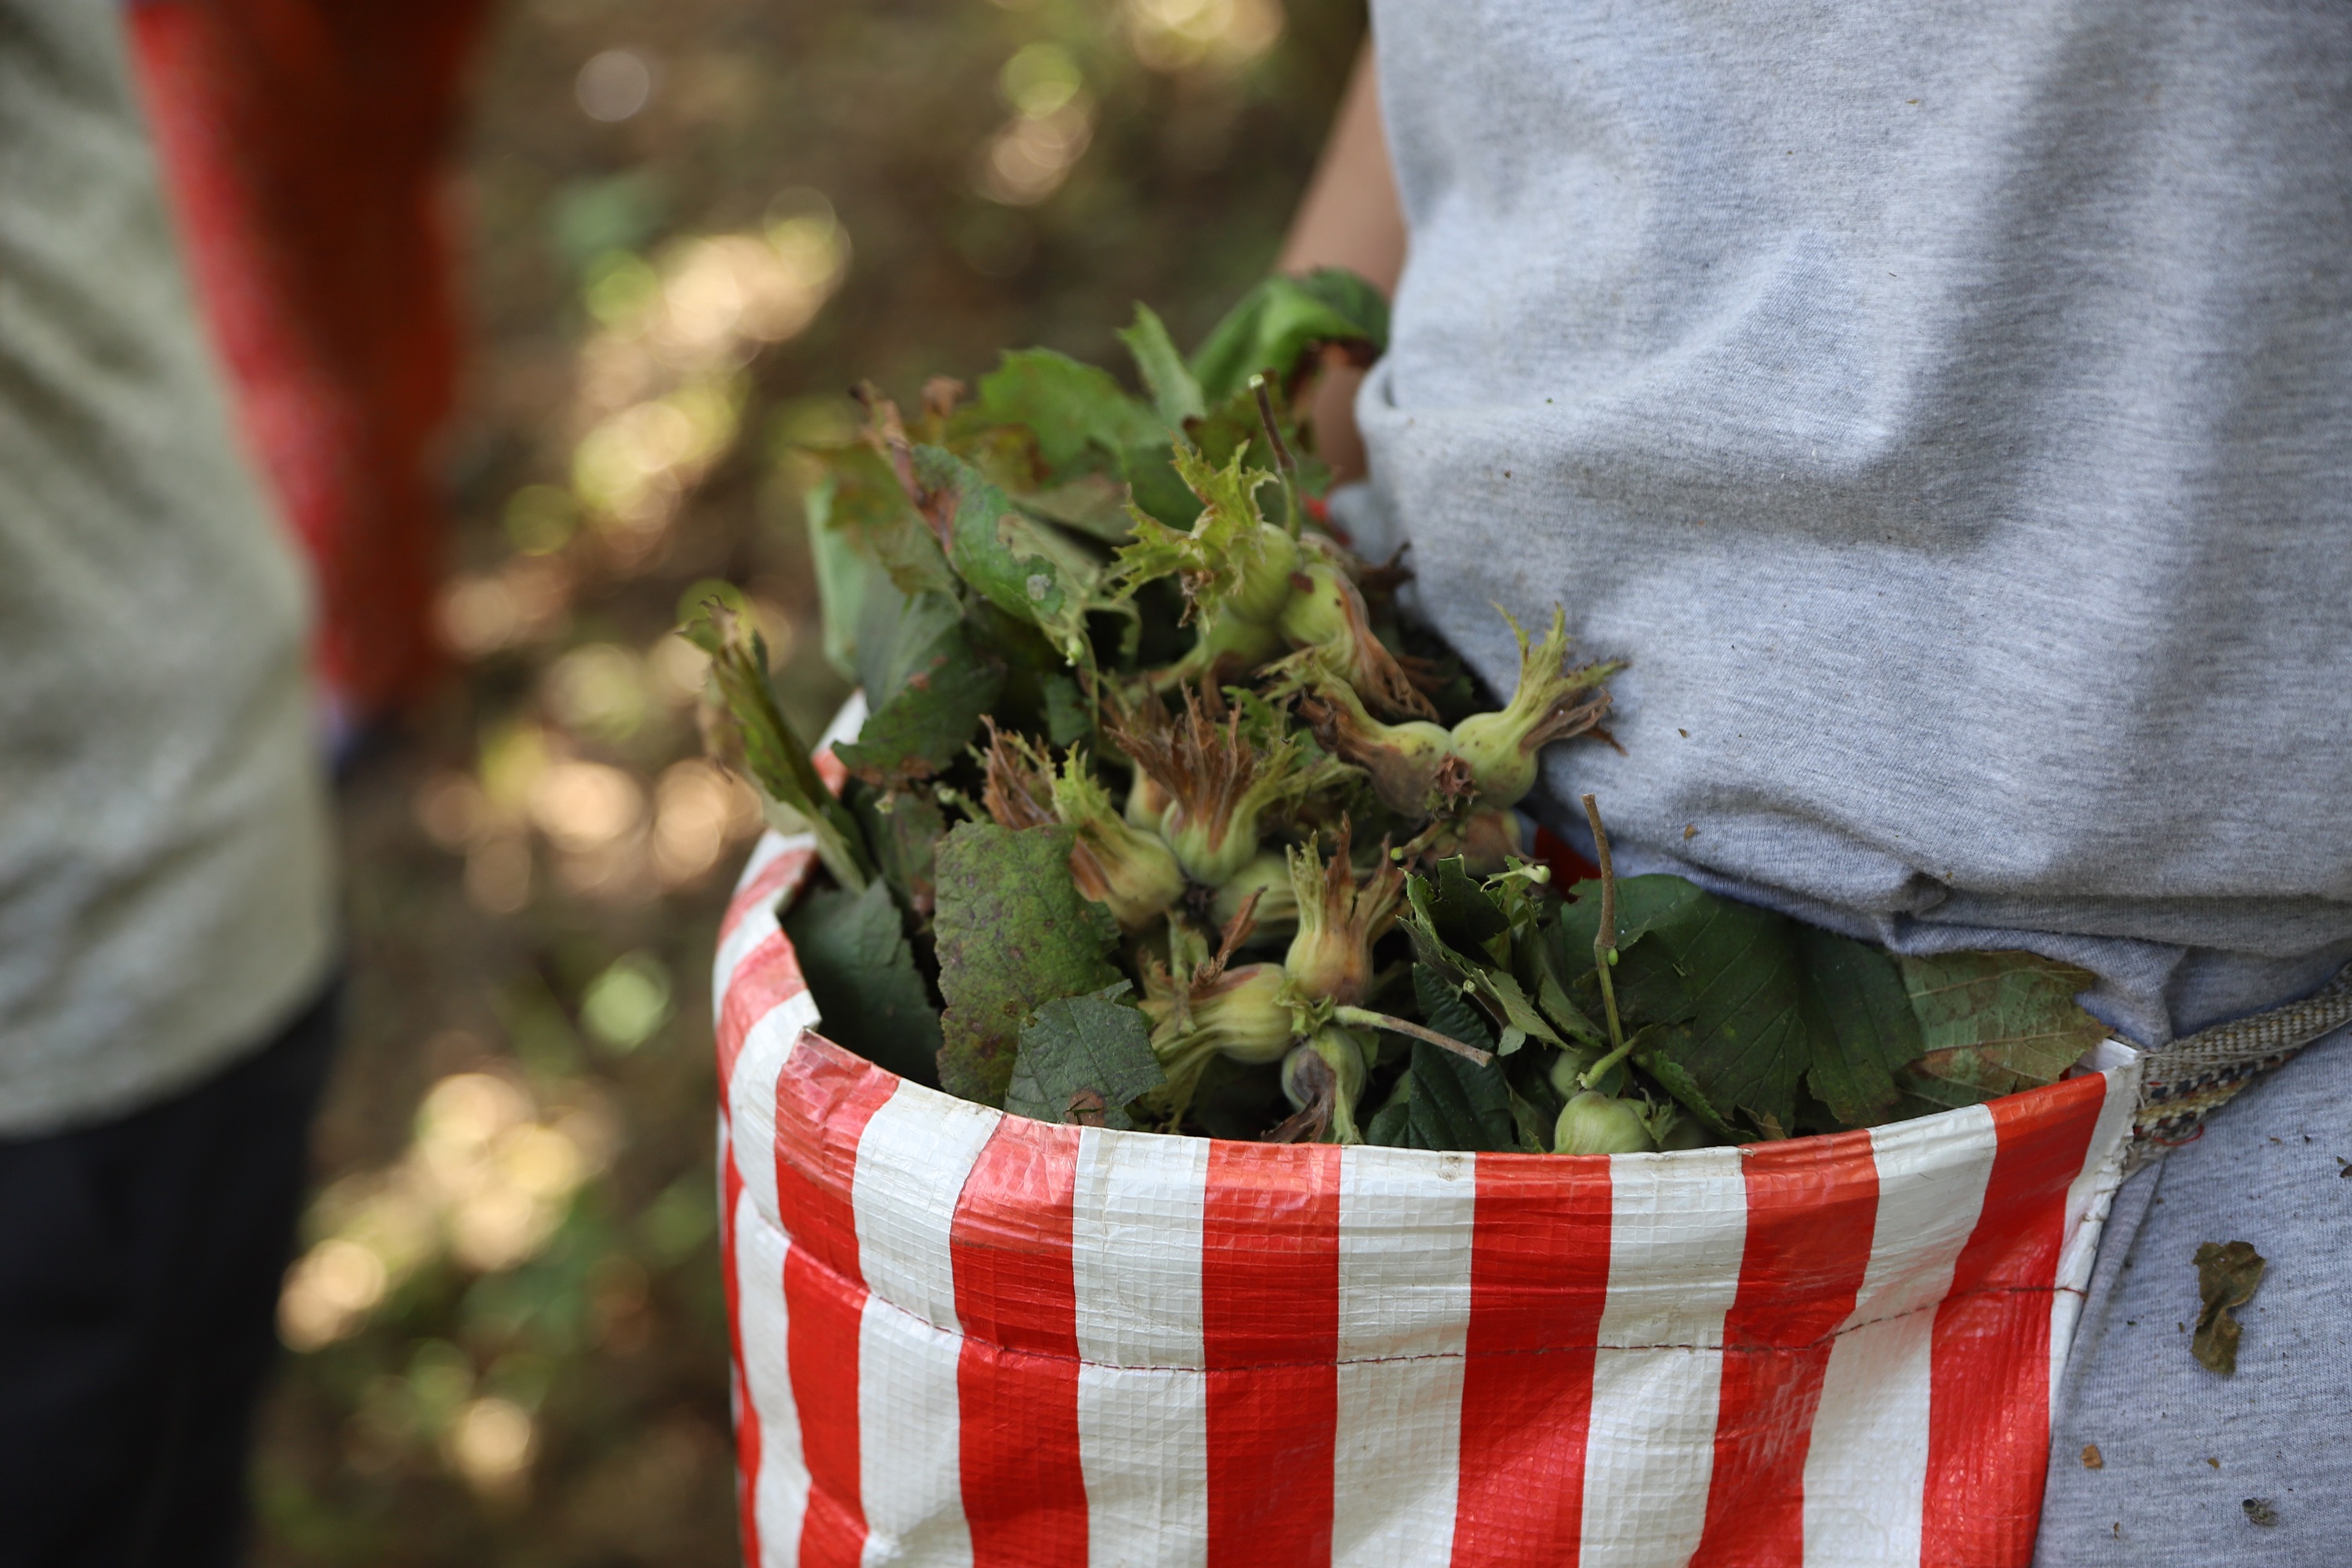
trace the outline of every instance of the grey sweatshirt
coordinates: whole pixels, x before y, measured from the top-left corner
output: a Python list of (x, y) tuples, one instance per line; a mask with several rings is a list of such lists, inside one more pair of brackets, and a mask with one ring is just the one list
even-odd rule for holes
[(120, 6), (99, 0), (0, 0), (0, 1138), (114, 1117), (192, 1082), (266, 1040), (322, 980), (332, 943), (324, 794), (310, 729), (302, 651), (306, 608), (299, 571), (236, 448), (162, 205), (152, 156), (130, 92)]
[(1622, 858), (1910, 949), (2025, 946), (2088, 964), (2108, 980), (2092, 1005), (2144, 1042), (2310, 990), (2352, 952), (2352, 6), (2233, 0), (1897, 0), (1848, 6), (1609, 0), (1374, 5), (1383, 102), (1412, 240), (1389, 352), (1359, 404), (1383, 510), (1412, 543), (1423, 609), (1501, 691), (1517, 668), (1496, 601), (1527, 621), (1564, 605), (1583, 655), (1630, 657), (1613, 726), (1625, 749), (1556, 747), (1546, 777), (1555, 803), (1596, 791)]

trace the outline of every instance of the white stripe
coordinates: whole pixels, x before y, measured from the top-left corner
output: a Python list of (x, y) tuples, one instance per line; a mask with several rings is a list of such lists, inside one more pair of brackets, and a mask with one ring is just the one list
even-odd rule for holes
[(1955, 1264), (1975, 1226), (1999, 1144), (1991, 1114), (1980, 1106), (1872, 1131), (1879, 1193), (1871, 1256), (1854, 1310), (1833, 1342), (1808, 1451), (1804, 1478), (1804, 1560), (1809, 1568), (1882, 1568), (1918, 1563), (1928, 1446), (1933, 1334), (1937, 1307), (1949, 1290)]
[[(759, 943), (780, 930), (777, 910), (805, 879), (805, 870), (798, 881), (791, 881), (748, 910), (717, 946), (713, 963), (714, 994), (722, 994), (730, 986), (734, 971)], [(784, 837), (770, 832), (761, 837), (736, 885), (735, 898), (774, 861), (788, 852), (814, 850), (814, 838), (805, 834)]]
[(861, 1321), (859, 1373), (861, 1492), (869, 1534), (863, 1560), (868, 1566), (904, 1562), (947, 1565), (971, 1560), (961, 1495), (958, 1363), (961, 1342), (955, 1309), (950, 1234), (959, 1194), (1002, 1113), (902, 1082), (869, 1119), (858, 1144), (852, 1194), (862, 1273), (870, 1293)]
[(756, 1208), (771, 1224), (781, 1225), (775, 1170), (776, 1085), (786, 1058), (806, 1028), (814, 1025), (816, 1015), (813, 1003), (804, 992), (773, 1008), (748, 1029), (725, 1095), (730, 1131), (746, 1193), (753, 1197)]
[(1581, 1568), (1683, 1568), (1698, 1544), (1705, 1522), (1720, 1393), (1723, 1318), (1737, 1296), (1746, 1234), (1746, 1192), (1738, 1149), (1612, 1156), (1610, 1292), (1599, 1329), (1584, 1481)]
[(747, 1193), (740, 1194), (733, 1220), (739, 1330), (743, 1357), (743, 1390), (760, 1423), (761, 1455), (754, 1484), (755, 1514), (761, 1547), (761, 1568), (788, 1568), (795, 1560), (811, 1482), (801, 1449), (802, 1435), (788, 1371), (788, 1309), (782, 1283), (787, 1243), (782, 1232), (756, 1211)]
[(813, 747), (813, 754), (821, 755), (837, 742), (854, 740), (861, 731), (869, 710), (866, 698), (861, 688), (853, 691), (844, 702)]
[(1073, 1260), (1076, 1336), (1081, 1363), (1077, 1390), (1080, 1451), (1089, 1516), (1089, 1561), (1125, 1568), (1201, 1568), (1207, 1556), (1206, 1381), (1202, 1335), (1201, 1272), (1208, 1143), (1202, 1140), (1090, 1130), (1081, 1132), (1073, 1182)]
[(2136, 1057), (2105, 1070), (2106, 1096), (2088, 1144), (2083, 1168), (2069, 1187), (2066, 1200), (2064, 1238), (2055, 1274), (2050, 1342), (2051, 1417), (2054, 1425), (2060, 1415), (2057, 1403), (2063, 1385), (2063, 1373), (2090, 1282), (2099, 1239), (2123, 1177), (2122, 1166), (2137, 1096), (2140, 1066)]
[(961, 1492), (957, 1370), (963, 1336), (950, 1330), (936, 1328), (873, 1293), (866, 1301), (860, 1325), (858, 1395), (862, 1500), (868, 1532), (861, 1561), (866, 1568), (901, 1563), (946, 1568), (972, 1563), (972, 1552)]
[(1457, 1489), (1460, 1405), (1470, 1303), (1470, 1272), (1476, 1187), (1473, 1156), (1353, 1146), (1342, 1153), (1339, 1220), (1339, 1331), (1332, 1562), (1340, 1568), (1416, 1568), (1447, 1560), (1453, 1541)]

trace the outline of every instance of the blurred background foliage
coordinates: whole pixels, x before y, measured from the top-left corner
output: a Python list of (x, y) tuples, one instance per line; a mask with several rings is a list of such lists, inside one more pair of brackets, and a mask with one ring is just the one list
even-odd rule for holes
[(708, 973), (717, 920), (756, 816), (743, 788), (700, 761), (693, 715), (702, 658), (667, 632), (711, 578), (746, 586), (797, 721), (814, 729), (845, 692), (824, 660), (788, 447), (845, 431), (860, 376), (908, 400), (929, 374), (977, 375), (1003, 348), (1041, 343), (1125, 368), (1111, 335), (1147, 300), (1189, 345), (1271, 261), (1363, 29), (1360, 0), (512, 0), (478, 67), (460, 178), (475, 341), (468, 399), (447, 459), (458, 521), (440, 620), (457, 678), (412, 731), (358, 761), (344, 788), (352, 973), (350, 1037), (319, 1133), (323, 1178), (279, 1311), (289, 1354), (260, 1435), (261, 1563), (729, 1564), (736, 1554), (725, 1321), (716, 1256)]

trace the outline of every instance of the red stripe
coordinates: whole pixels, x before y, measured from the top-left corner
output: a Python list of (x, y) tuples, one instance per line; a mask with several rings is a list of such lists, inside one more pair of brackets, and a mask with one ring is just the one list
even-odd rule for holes
[(812, 1484), (798, 1555), (803, 1568), (856, 1568), (866, 1534), (862, 1508), (858, 1390), (860, 1325), (866, 1295), (859, 1263), (852, 1197), (857, 1144), (874, 1112), (891, 1096), (898, 1080), (815, 1036), (803, 1035), (781, 1066), (776, 1089), (775, 1163), (780, 1219), (790, 1240), (782, 1279), (787, 1307), (787, 1363), (802, 1430), (802, 1449)]
[(1952, 1290), (1938, 1309), (1935, 1323), (1921, 1559), (1943, 1568), (2024, 1568), (2032, 1557), (2047, 1469), (2051, 1322), (2068, 1188), (2083, 1167), (2108, 1086), (2095, 1075), (1990, 1102), (1999, 1142), (1979, 1217), (1956, 1264)]
[(1609, 1163), (1605, 1156), (1559, 1156), (1477, 1155), (1470, 1315), (1466, 1334), (1453, 1563), (1461, 1568), (1524, 1563), (1573, 1564), (1580, 1553), (1581, 1502), (1597, 1332), (1607, 1297), (1612, 1219)]
[(1338, 1390), (1339, 1150), (1337, 1146), (1266, 1145), (1213, 1141), (1210, 1146), (1203, 1217), (1202, 1280), (1206, 1405), (1209, 1568), (1288, 1568), (1328, 1558), (1331, 1542)]
[(790, 942), (779, 931), (769, 935), (743, 957), (727, 981), (714, 1030), (722, 1103), (731, 1089), (732, 1073), (750, 1030), (777, 1007), (806, 993), (806, 985)]
[(862, 1507), (858, 1373), (860, 1326), (867, 1292), (863, 1286), (824, 1267), (806, 1250), (795, 1245), (786, 1252), (782, 1283), (788, 1307), (787, 1363), (801, 1425), (802, 1450), (811, 1483), (797, 1558), (802, 1568), (858, 1568), (867, 1531)]
[(796, 891), (814, 862), (814, 851), (806, 847), (781, 852), (748, 883), (734, 892), (723, 915), (717, 940), (722, 944), (750, 914), (763, 905), (774, 906), (788, 891)]
[(950, 1236), (958, 1316), (964, 1336), (957, 1373), (961, 1426), (961, 1480), (975, 1568), (1086, 1568), (1088, 1551), (1087, 1507), (1079, 1446), (1076, 1311), (1073, 1261), (1073, 1197), (1078, 1130), (1009, 1116), (999, 1122), (962, 1187)]
[(1737, 1296), (1724, 1323), (1725, 1352), (1706, 1526), (1693, 1561), (1732, 1568), (1801, 1568), (1803, 1562), (1803, 1473), (1833, 1334), (1852, 1313), (1871, 1257), (1878, 1194), (1876, 1169), (1867, 1131), (1758, 1145), (1742, 1151), (1747, 1207), (1746, 1238)]
[(735, 1215), (743, 1184), (734, 1155), (731, 1138), (722, 1133), (720, 1238), (723, 1265), (723, 1286), (730, 1342), (730, 1385), (735, 1414), (739, 1478), (739, 1528), (742, 1560), (751, 1565), (761, 1563), (756, 1506), (756, 1489), (761, 1457), (761, 1436), (759, 1415), (745, 1376), (740, 1313), (740, 1260), (736, 1249)]
[(830, 792), (837, 796), (845, 787), (849, 775), (846, 765), (836, 753), (832, 745), (828, 744), (817, 750), (812, 756), (813, 764), (820, 779)]

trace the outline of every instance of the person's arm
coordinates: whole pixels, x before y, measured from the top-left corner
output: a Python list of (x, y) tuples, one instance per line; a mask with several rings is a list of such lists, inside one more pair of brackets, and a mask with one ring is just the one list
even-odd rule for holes
[[(1348, 267), (1391, 295), (1405, 260), (1406, 231), (1391, 167), (1379, 104), (1373, 57), (1369, 38), (1359, 55), (1327, 144), (1297, 214), (1276, 266), (1282, 272), (1297, 273), (1326, 266)], [(1343, 480), (1362, 475), (1365, 461), (1353, 415), (1353, 401), (1363, 373), (1343, 365), (1333, 365), (1319, 378), (1311, 408), (1318, 452)]]

